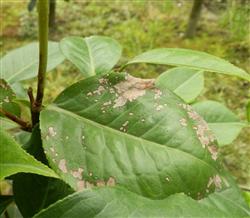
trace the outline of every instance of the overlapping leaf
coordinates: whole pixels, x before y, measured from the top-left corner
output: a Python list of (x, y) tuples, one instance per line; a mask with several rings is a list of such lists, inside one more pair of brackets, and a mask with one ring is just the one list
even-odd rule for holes
[[(38, 72), (39, 54), (38, 43), (32, 43), (27, 45), (9, 52), (0, 60), (0, 73), (1, 77), (7, 81), (8, 83), (12, 84), (19, 81), (29, 79), (36, 76)], [(65, 57), (61, 53), (57, 42), (48, 42), (48, 58), (47, 71), (50, 71), (63, 61)]]
[(165, 199), (161, 200), (152, 200), (132, 193), (120, 188), (106, 188), (97, 188), (92, 190), (88, 190), (78, 193), (69, 196), (37, 214), (34, 218), (44, 218), (48, 217), (61, 218), (73, 217), (78, 218), (89, 218), (114, 217), (133, 218), (160, 217), (164, 218), (171, 217), (205, 217), (209, 218), (218, 217), (242, 217), (250, 215), (250, 213), (245, 204), (236, 207), (237, 202), (243, 198), (239, 195), (236, 196), (240, 199), (235, 202), (229, 199), (225, 198), (224, 193), (218, 193), (210, 195), (208, 200), (196, 201), (189, 197), (181, 193), (172, 195)]
[(163, 73), (157, 78), (156, 83), (158, 87), (162, 88), (166, 88), (172, 91), (177, 95), (182, 98), (185, 102), (189, 103), (195, 100), (195, 99), (201, 92), (204, 87), (204, 80), (203, 71), (195, 70), (189, 68), (183, 67), (177, 67), (169, 70)]
[(33, 173), (45, 176), (53, 177), (57, 178), (58, 176), (50, 169), (45, 165), (36, 160), (30, 155), (23, 150), (14, 140), (9, 134), (7, 134), (0, 126), (0, 139), (1, 137), (0, 146), (0, 180), (6, 177), (14, 174), (19, 172), (32, 173)]
[(113, 39), (108, 37), (100, 36), (92, 36), (84, 38), (78, 37), (68, 37), (63, 39), (60, 43), (60, 47), (62, 51), (66, 58), (72, 62), (80, 71), (82, 73), (86, 76), (92, 76), (96, 74), (104, 73), (111, 70), (118, 61), (121, 55), (121, 46)]
[(173, 48), (159, 48), (161, 49), (156, 49), (149, 51), (137, 56), (126, 64), (143, 63), (158, 64), (176, 66), (190, 67), (191, 68), (211, 72), (215, 72), (229, 75), (234, 76), (250, 81), (250, 76), (247, 72), (222, 59), (212, 55), (206, 53), (187, 49)]
[[(41, 128), (44, 148), (51, 166), (61, 177), (65, 181), (77, 190), (93, 186), (104, 186), (121, 185), (132, 191), (148, 197), (160, 199), (177, 192), (184, 192), (194, 198), (200, 198), (213, 190), (214, 186), (220, 187), (222, 184), (218, 175), (216, 144), (212, 135), (205, 123), (192, 109), (168, 90), (161, 90), (154, 86), (154, 80), (144, 80), (124, 74), (117, 74), (113, 73), (104, 77), (96, 76), (79, 82), (64, 91), (56, 100), (53, 105), (48, 106), (41, 114)], [(199, 175), (199, 180), (193, 179)], [(219, 182), (214, 182), (217, 177)]]
[(242, 128), (247, 126), (247, 124), (243, 122), (232, 112), (222, 104), (218, 102), (214, 101), (203, 101), (205, 102), (200, 102), (193, 105), (194, 109), (205, 119), (211, 129), (214, 133), (218, 141), (219, 145), (223, 146), (232, 143), (234, 139), (236, 139), (240, 132)]
[[(42, 209), (62, 198), (72, 193), (73, 193), (72, 189), (61, 180), (42, 176), (33, 174), (19, 173), (13, 177), (13, 191), (15, 198), (15, 202), (23, 216), (24, 217), (31, 217)], [(40, 131), (37, 125), (33, 130), (31, 137), (27, 144), (22, 147), (25, 148), (27, 152), (43, 163), (47, 165), (47, 161), (44, 154), (41, 143)]]
[[(12, 101), (14, 100), (16, 96), (15, 94), (9, 85), (4, 79), (0, 79), (0, 107), (3, 111), (11, 113), (17, 116), (20, 116), (20, 109), (19, 105)], [(0, 115), (2, 115), (1, 112)]]

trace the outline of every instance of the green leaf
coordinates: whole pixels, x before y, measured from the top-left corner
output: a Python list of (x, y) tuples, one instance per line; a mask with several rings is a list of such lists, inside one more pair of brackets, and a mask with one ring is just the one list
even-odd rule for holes
[(41, 163), (35, 159), (30, 155), (23, 150), (20, 145), (17, 144), (12, 137), (8, 134), (0, 127), (0, 136), (1, 140), (0, 145), (0, 155), (1, 153), (0, 160), (0, 180), (6, 177), (14, 174), (20, 172), (33, 173), (45, 176), (53, 177), (57, 178), (58, 176), (50, 169), (45, 165)]
[(111, 70), (120, 58), (122, 49), (118, 42), (111, 38), (102, 36), (92, 36), (84, 38), (78, 37), (68, 37), (63, 39), (60, 43), (60, 47), (62, 51), (66, 58), (74, 64), (80, 71), (85, 76), (89, 76), (97, 74), (104, 73)]
[(0, 125), (3, 129), (7, 130), (14, 129), (19, 127), (19, 125), (11, 120), (4, 117), (1, 117), (0, 115)]
[(189, 67), (193, 69), (201, 70), (211, 72), (215, 72), (235, 76), (250, 81), (250, 76), (247, 72), (222, 59), (204, 52), (196, 51), (187, 49), (171, 48), (159, 48), (161, 49), (156, 49), (149, 51), (137, 56), (126, 64), (142, 63), (159, 64), (163, 65), (178, 66)]
[(31, 217), (38, 212), (43, 209), (56, 202), (56, 201), (65, 197), (68, 195), (73, 193), (73, 190), (61, 180), (46, 177), (33, 174), (18, 173), (18, 174), (14, 176), (14, 181), (13, 185), (15, 201), (21, 213), (25, 217)]
[(0, 215), (5, 211), (9, 204), (13, 202), (13, 196), (0, 196)]
[[(207, 189), (208, 182), (218, 174), (219, 167), (217, 161), (216, 143), (205, 122), (193, 111), (191, 106), (185, 104), (169, 90), (161, 90), (154, 86), (154, 80), (144, 80), (121, 73), (112, 73), (103, 77), (99, 76), (91, 77), (75, 84), (66, 90), (55, 100), (54, 104), (49, 106), (41, 112), (40, 125), (44, 148), (51, 167), (60, 175), (62, 179), (76, 190), (95, 185), (110, 185), (117, 184), (123, 186), (132, 191), (148, 197), (160, 199), (177, 192), (184, 192), (194, 198), (199, 198), (214, 190), (214, 184)], [(193, 180), (199, 174), (199, 180)]]
[[(31, 43), (22, 47), (11, 51), (0, 60), (0, 73), (1, 77), (5, 79), (8, 83), (12, 84), (19, 81), (28, 79), (32, 78), (36, 76), (38, 72), (39, 54), (38, 43)], [(56, 42), (49, 42), (48, 47), (48, 58), (47, 71), (51, 70), (61, 63), (64, 59), (64, 57), (61, 53), (59, 48), (59, 44)]]
[[(37, 214), (34, 218), (45, 218), (50, 217), (59, 218), (73, 217), (78, 218), (91, 218), (96, 217), (100, 218), (105, 217), (142, 218), (163, 217), (205, 217), (209, 218), (216, 217), (230, 217), (234, 215), (233, 217), (242, 217), (250, 214), (246, 209), (236, 208), (239, 210), (234, 211), (235, 208), (233, 202), (228, 201), (228, 206), (232, 205), (233, 207), (225, 211), (217, 206), (216, 204), (205, 204), (202, 202), (196, 201), (189, 197), (181, 193), (172, 195), (165, 199), (161, 200), (152, 200), (132, 193), (120, 188), (110, 188), (107, 187), (103, 188), (97, 188), (92, 190), (88, 190), (78, 193), (69, 196)], [(210, 198), (216, 198), (215, 196)]]
[(28, 99), (27, 90), (24, 89), (26, 88), (24, 88), (22, 83), (20, 82), (16, 82), (12, 84), (11, 83), (11, 87), (15, 94), (16, 94), (17, 98), (26, 99)]
[(223, 212), (228, 214), (228, 217), (245, 217), (250, 215), (250, 209), (244, 199), (241, 190), (238, 188), (236, 183), (232, 177), (228, 173), (223, 171), (221, 175), (224, 180), (226, 184), (226, 188), (222, 190), (218, 191), (215, 192), (211, 194), (206, 198), (200, 200), (200, 201), (203, 205), (212, 206), (216, 206), (217, 210), (223, 211)]
[[(64, 197), (74, 192), (73, 190), (61, 180), (55, 179), (33, 174), (19, 173), (13, 177), (13, 190), (15, 198), (15, 201), (23, 216), (26, 217), (31, 217), (42, 209), (47, 207), (51, 204)], [(42, 147), (40, 131), (37, 125), (33, 130), (30, 141), (24, 146), (30, 154), (45, 164), (47, 163)]]
[(203, 71), (194, 70), (189, 68), (183, 67), (177, 67), (169, 70), (163, 73), (158, 77), (156, 81), (156, 85), (161, 88), (166, 88), (172, 91), (186, 102), (188, 103), (193, 102), (196, 98), (201, 92), (204, 87), (204, 80)]
[(218, 102), (209, 100), (209, 101), (200, 102), (193, 105), (194, 109), (203, 117), (208, 124), (211, 129), (214, 133), (217, 139), (220, 146), (222, 146), (227, 145), (231, 143), (236, 139), (240, 132), (242, 128), (247, 126), (247, 124), (243, 122), (241, 122), (237, 116), (222, 104)]

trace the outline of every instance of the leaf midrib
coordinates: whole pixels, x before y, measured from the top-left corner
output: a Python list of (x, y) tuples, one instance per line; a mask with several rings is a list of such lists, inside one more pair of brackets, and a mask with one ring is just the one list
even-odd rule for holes
[(103, 125), (99, 123), (78, 115), (69, 111), (59, 107), (55, 104), (50, 104), (52, 105), (47, 106), (47, 110), (50, 109), (60, 112), (60, 111), (73, 117), (74, 117), (79, 120), (83, 120), (91, 125), (100, 127), (102, 129), (108, 129), (108, 130), (124, 137), (125, 134), (126, 136), (137, 140), (138, 141), (144, 141), (148, 143), (155, 144), (155, 145), (163, 147), (165, 149), (173, 150), (181, 153), (191, 157), (193, 159), (195, 159), (200, 162), (206, 165), (214, 170), (218, 172), (218, 169), (213, 166), (208, 164), (208, 163), (203, 160), (184, 151), (172, 147), (166, 146), (168, 145), (159, 144), (155, 142), (147, 140), (143, 138), (140, 138), (138, 137), (127, 133), (121, 132), (115, 129), (105, 125)]
[(125, 65), (125, 67), (130, 64), (142, 63), (155, 64), (153, 65), (157, 64), (161, 65), (178, 66), (187, 67), (191, 69), (197, 70), (201, 70), (209, 72), (216, 72), (220, 73), (225, 74), (236, 76), (247, 80), (250, 81), (250, 75), (246, 72), (242, 70), (243, 71), (234, 71), (218, 70), (219, 69), (213, 70), (212, 69), (205, 67), (196, 67), (191, 65), (183, 64), (177, 63), (179, 64), (177, 64), (173, 62), (164, 63), (160, 62), (152, 61), (148, 61), (146, 62), (142, 60), (136, 61), (138, 60), (134, 60), (129, 62)]
[(173, 92), (176, 92), (182, 88), (184, 86), (190, 82), (190, 80), (192, 80), (197, 77), (201, 75), (200, 74), (204, 71), (201, 70), (199, 71), (198, 71), (193, 75), (186, 80), (173, 90), (175, 91)]

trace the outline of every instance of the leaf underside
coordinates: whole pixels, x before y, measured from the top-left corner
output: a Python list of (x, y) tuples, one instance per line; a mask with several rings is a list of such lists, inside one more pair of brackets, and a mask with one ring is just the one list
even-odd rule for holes
[(250, 76), (247, 72), (222, 59), (204, 52), (196, 51), (187, 49), (173, 48), (162, 48), (158, 49), (155, 49), (144, 53), (137, 56), (126, 64), (129, 65), (129, 64), (142, 63), (157, 64), (175, 66), (189, 67), (194, 69), (225, 74), (228, 75), (234, 76), (250, 81)]
[(60, 43), (60, 47), (62, 51), (66, 58), (74, 64), (80, 71), (84, 76), (92, 76), (96, 74), (104, 73), (112, 69), (119, 59), (121, 55), (121, 46), (113, 39), (108, 37), (100, 36), (93, 36), (84, 38), (78, 37), (67, 37), (63, 39)]
[(156, 83), (157, 86), (163, 89), (166, 88), (172, 91), (181, 98), (187, 103), (190, 103), (194, 101), (199, 95), (204, 87), (204, 80), (203, 71), (199, 70), (196, 70), (184, 67), (177, 67), (171, 69), (164, 72), (157, 78)]
[[(13, 84), (16, 82), (32, 78), (36, 76), (38, 71), (39, 55), (38, 43), (31, 43), (22, 47), (11, 51), (6, 55), (0, 59), (0, 73), (1, 77), (7, 81), (8, 83)], [(64, 57), (61, 53), (59, 48), (59, 44), (56, 42), (48, 42), (48, 58), (47, 71), (51, 70), (61, 63), (64, 59)]]

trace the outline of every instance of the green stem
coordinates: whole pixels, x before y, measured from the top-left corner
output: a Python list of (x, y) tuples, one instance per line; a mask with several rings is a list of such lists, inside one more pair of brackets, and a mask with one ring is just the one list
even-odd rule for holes
[(32, 106), (31, 113), (32, 111), (32, 122), (33, 126), (37, 123), (39, 122), (39, 118), (40, 112), (42, 108), (43, 97), (44, 95), (45, 81), (47, 65), (48, 42), (48, 23), (49, 7), (48, 0), (39, 0), (38, 3), (38, 9), (39, 17), (38, 15), (39, 33), (39, 63), (38, 76), (37, 93), (36, 98)]

